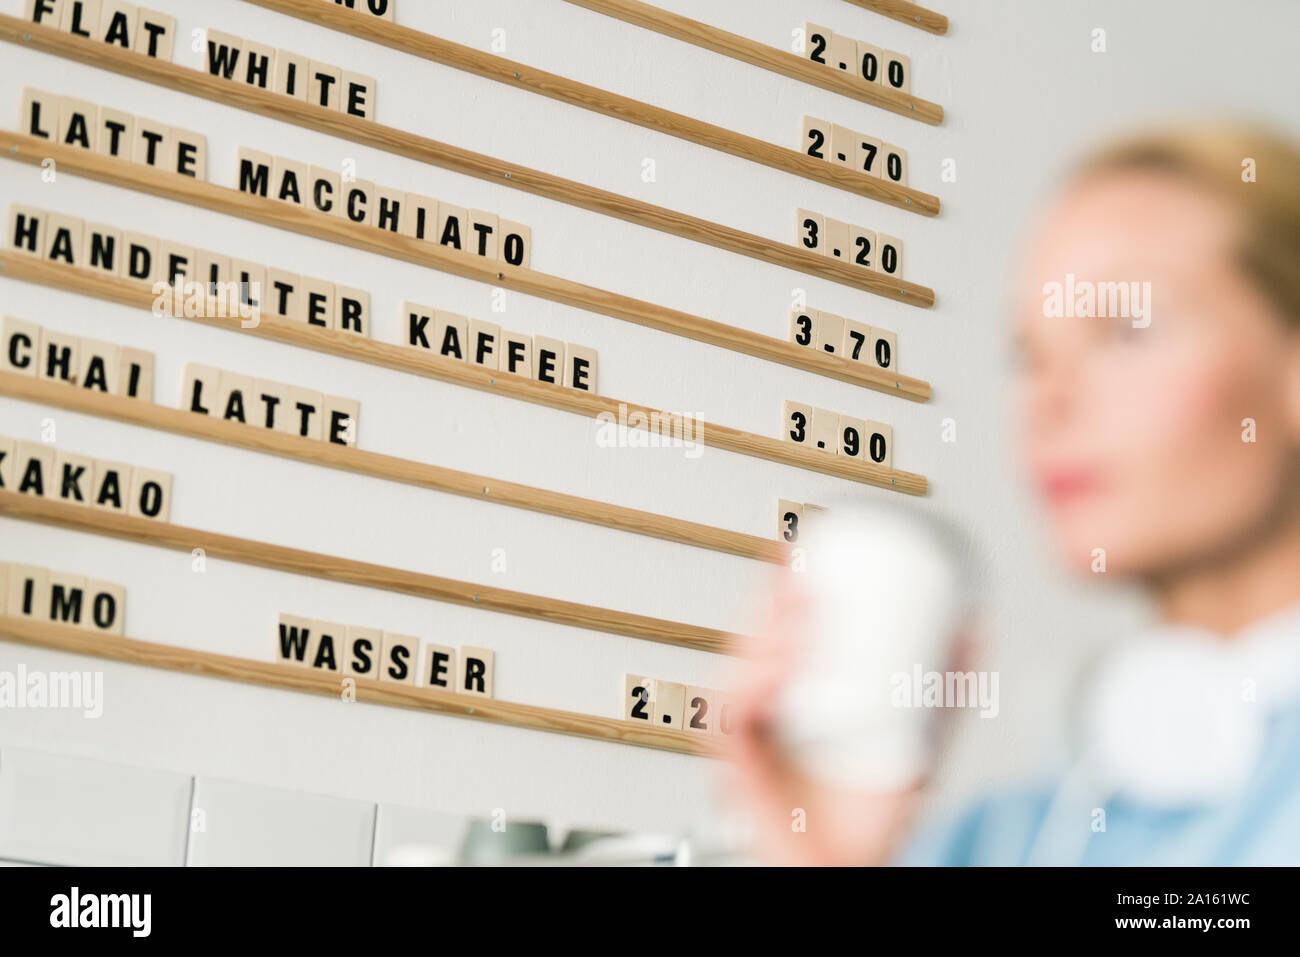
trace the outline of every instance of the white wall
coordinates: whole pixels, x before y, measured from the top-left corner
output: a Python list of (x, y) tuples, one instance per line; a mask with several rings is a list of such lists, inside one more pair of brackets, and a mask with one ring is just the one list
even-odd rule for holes
[[(398, 303), (405, 298), (598, 348), (601, 393), (773, 436), (787, 397), (894, 424), (896, 467), (929, 475), (933, 492), (915, 507), (946, 509), (971, 524), (987, 546), (990, 665), (1003, 671), (1001, 718), (971, 723), (947, 770), (941, 804), (1036, 763), (1058, 742), (1058, 697), (1079, 650), (1131, 625), (1135, 604), (1060, 581), (1036, 539), (1004, 419), (1002, 286), (1018, 230), (1064, 158), (1114, 126), (1198, 107), (1248, 107), (1296, 127), (1295, 82), (1282, 82), (1300, 17), (1294, 3), (1098, 2), (1087, 4), (934, 1), (954, 22), (950, 36), (937, 38), (838, 1), (658, 0), (658, 4), (771, 44), (785, 45), (801, 17), (912, 55), (915, 93), (945, 105), (949, 118), (935, 129), (553, 0), (494, 0), (438, 4), (399, 0), (399, 22), (484, 49), (501, 26), (513, 58), (793, 148), (804, 112), (872, 133), (909, 149), (911, 184), (943, 198), (944, 214), (930, 220), (230, 0), (151, 0), (179, 17), (178, 63), (198, 64), (185, 36), (208, 24), (377, 76), (379, 121), (784, 241), (792, 241), (792, 210), (800, 205), (903, 237), (907, 278), (936, 288), (938, 307), (924, 311), (624, 223), (51, 57), (5, 46), (1, 111), (15, 127), (23, 84), (93, 100), (208, 134), (210, 180), (233, 186), (235, 148), (243, 145), (328, 166), (355, 157), (360, 177), (496, 212), (534, 227), (534, 268), (784, 338), (792, 288), (807, 288), (810, 304), (897, 331), (901, 371), (933, 382), (933, 402), (913, 404), (600, 316), (512, 294), (505, 315), (491, 315), (488, 286), (68, 176), (43, 185), (33, 167), (0, 163), (0, 205), (23, 201), (370, 289), (378, 340), (398, 341)], [(107, 710), (97, 722), (69, 712), (0, 712), (0, 743), (412, 806), (668, 831), (708, 825), (715, 771), (702, 759), (150, 671), (0, 644), (0, 661), (51, 669), (104, 667)], [(37, 439), (43, 417), (55, 419), (60, 447), (174, 471), (173, 522), (715, 628), (750, 629), (768, 569), (745, 560), (353, 476), (0, 398), (0, 433)], [(598, 449), (594, 421), (421, 379), (0, 278), (2, 313), (156, 352), (156, 398), (176, 405), (183, 363), (191, 360), (359, 397), (361, 447), (769, 536), (778, 497), (814, 502), (890, 493), (711, 449), (695, 461), (678, 452)], [(708, 685), (720, 663), (707, 654), (219, 562), (196, 576), (186, 555), (0, 519), (0, 556), (124, 582), (132, 637), (269, 659), (275, 612), (293, 612), (496, 649), (498, 698), (616, 716), (625, 670)], [(1107, 29), (1109, 53), (1089, 52), (1092, 28)], [(493, 548), (506, 549), (508, 573), (489, 570)], [(944, 418), (956, 418), (958, 442), (939, 441)], [(956, 159), (957, 182), (940, 183), (940, 162)], [(641, 182), (644, 157), (656, 159), (657, 182)]]

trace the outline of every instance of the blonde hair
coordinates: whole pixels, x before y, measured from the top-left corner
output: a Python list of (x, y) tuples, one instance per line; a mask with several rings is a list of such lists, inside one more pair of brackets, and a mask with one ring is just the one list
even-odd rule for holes
[[(1083, 163), (1076, 173), (1079, 179), (1126, 169), (1151, 169), (1185, 177), (1227, 199), (1241, 217), (1242, 225), (1237, 251), (1239, 265), (1275, 303), (1284, 322), (1300, 328), (1300, 145), (1266, 127), (1237, 123), (1199, 123), (1142, 133), (1111, 145)], [(1249, 167), (1255, 178), (1246, 176)]]

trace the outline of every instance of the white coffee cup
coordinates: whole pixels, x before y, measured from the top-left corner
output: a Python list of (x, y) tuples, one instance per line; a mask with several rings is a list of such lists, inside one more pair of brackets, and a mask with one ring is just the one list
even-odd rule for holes
[(798, 667), (777, 704), (776, 731), (792, 759), (807, 775), (833, 785), (868, 790), (887, 790), (915, 784), (930, 769), (936, 711), (918, 705), (900, 684), (912, 682), (918, 666), (924, 671), (943, 671), (950, 665), (952, 644), (969, 615), (971, 604), (965, 541), (952, 528), (926, 515), (894, 505), (840, 505), (806, 520), (800, 542), (806, 569), (791, 576), (794, 587), (803, 593), (809, 610)]

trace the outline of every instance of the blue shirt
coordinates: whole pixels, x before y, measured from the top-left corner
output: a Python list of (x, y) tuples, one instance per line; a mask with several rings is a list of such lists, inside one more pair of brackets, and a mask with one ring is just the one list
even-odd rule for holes
[[(1030, 863), (1097, 866), (1300, 865), (1300, 699), (1269, 714), (1264, 746), (1250, 780), (1231, 798), (1211, 807), (1152, 808), (1118, 796), (1103, 804), (1105, 830), (1093, 830), (1098, 816), (1082, 805), (1076, 813), (1047, 824), (1049, 810), (1057, 795), (1058, 785), (1007, 791), (981, 801), (954, 820), (922, 831), (899, 856), (899, 865), (1024, 865)], [(1041, 858), (1045, 846), (1075, 847), (1073, 852)], [(1060, 829), (1077, 826), (1080, 833), (1060, 834)]]

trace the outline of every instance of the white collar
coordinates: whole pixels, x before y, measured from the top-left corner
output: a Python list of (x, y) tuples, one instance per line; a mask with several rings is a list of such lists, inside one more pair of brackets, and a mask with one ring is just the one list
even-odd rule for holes
[(1173, 806), (1221, 802), (1248, 782), (1265, 745), (1267, 715), (1300, 699), (1300, 608), (1300, 604), (1248, 626), (1229, 639), (1189, 626), (1159, 625), (1111, 650), (1087, 679), (1077, 715), (1082, 764), (1088, 783), (1109, 792), (1124, 792), (1147, 804)]
[(1233, 637), (1224, 642), (1241, 669), (1255, 681), (1260, 703), (1267, 705), (1283, 704), (1300, 695), (1300, 604), (1296, 604), (1271, 615), (1242, 629)]

